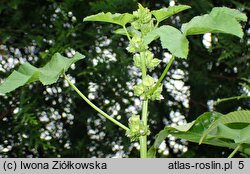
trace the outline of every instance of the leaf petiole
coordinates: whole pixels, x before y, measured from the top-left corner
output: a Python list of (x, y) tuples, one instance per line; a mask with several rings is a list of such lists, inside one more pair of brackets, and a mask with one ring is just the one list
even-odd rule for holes
[(160, 22), (157, 20), (157, 24), (156, 22), (154, 29), (157, 29)]
[(152, 89), (148, 91), (147, 95), (150, 95), (154, 93), (155, 91), (159, 86), (165, 77), (167, 73), (169, 70), (169, 69), (173, 62), (175, 58), (175, 57), (173, 54), (165, 69), (155, 85)]
[(228, 158), (232, 158), (237, 152), (241, 146), (241, 144), (239, 144), (234, 150), (228, 157)]
[(218, 105), (219, 103), (228, 101), (233, 100), (238, 100), (248, 98), (250, 98), (250, 96), (242, 95), (240, 96), (235, 96), (227, 98), (219, 99), (217, 101), (214, 105)]
[(80, 97), (84, 100), (94, 109), (99, 113), (112, 122), (123, 129), (127, 131), (129, 131), (129, 128), (124, 125), (107, 114), (99, 108), (94, 104), (86, 97), (83, 95), (81, 91), (79, 91), (79, 89), (71, 82), (67, 76), (67, 75), (64, 74), (64, 77), (65, 79), (73, 89), (77, 92)]
[(131, 40), (131, 39), (127, 30), (125, 26), (126, 25), (123, 25), (123, 29), (124, 29), (128, 39), (129, 39), (130, 42)]

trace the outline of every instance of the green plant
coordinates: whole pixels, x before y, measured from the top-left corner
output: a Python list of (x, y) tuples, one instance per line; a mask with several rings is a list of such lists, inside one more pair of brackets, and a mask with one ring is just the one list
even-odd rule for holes
[[(133, 141), (139, 140), (140, 144), (140, 156), (143, 158), (155, 156), (155, 151), (159, 144), (169, 133), (192, 141), (194, 137), (196, 142), (206, 142), (212, 138), (228, 138), (238, 143), (238, 146), (225, 143), (218, 143), (214, 141), (209, 141), (209, 144), (238, 149), (248, 154), (248, 150), (243, 150), (245, 143), (248, 147), (249, 142), (244, 140), (248, 137), (237, 138), (240, 136), (245, 135), (248, 130), (248, 126), (240, 127), (240, 130), (232, 130), (233, 128), (227, 126), (227, 124), (241, 123), (250, 124), (249, 115), (249, 111), (240, 111), (243, 113), (222, 116), (222, 114), (216, 113), (215, 115), (206, 113), (205, 116), (201, 116), (194, 122), (186, 125), (174, 127), (167, 127), (159, 133), (153, 146), (147, 152), (147, 137), (150, 133), (150, 127), (148, 124), (148, 102), (150, 101), (163, 99), (162, 93), (163, 87), (163, 80), (176, 57), (183, 59), (188, 58), (189, 46), (188, 36), (209, 33), (222, 33), (231, 34), (239, 37), (243, 37), (243, 32), (241, 26), (240, 21), (247, 21), (246, 15), (237, 10), (224, 7), (216, 7), (208, 14), (201, 16), (194, 17), (190, 22), (183, 24), (180, 30), (168, 25), (159, 26), (162, 21), (182, 11), (190, 8), (190, 6), (184, 5), (180, 5), (151, 11), (139, 4), (139, 9), (131, 14), (127, 13), (121, 14), (101, 13), (84, 18), (84, 21), (96, 21), (112, 23), (121, 26), (114, 33), (124, 35), (130, 40), (127, 49), (133, 55), (134, 65), (141, 70), (141, 83), (134, 85), (134, 94), (138, 96), (142, 101), (142, 110), (141, 117), (138, 115), (132, 115), (128, 121), (128, 127), (113, 118), (93, 104), (90, 100), (81, 93), (78, 89), (69, 79), (65, 73), (72, 64), (85, 57), (79, 53), (76, 53), (73, 58), (69, 59), (56, 53), (48, 63), (43, 68), (36, 68), (28, 63), (22, 64), (18, 70), (13, 72), (0, 87), (0, 93), (8, 93), (23, 85), (38, 81), (45, 85), (56, 83), (59, 77), (63, 75), (65, 79), (69, 84), (79, 95), (84, 100), (93, 108), (102, 115), (126, 131), (126, 135)], [(155, 58), (149, 47), (150, 43), (159, 38), (163, 49), (167, 49), (173, 55), (159, 79), (155, 80), (150, 74), (161, 61), (157, 58)], [(202, 124), (204, 120), (205, 126), (196, 128), (195, 125)], [(218, 129), (215, 134), (210, 135), (214, 129)], [(233, 138), (229, 132), (233, 132)], [(227, 136), (223, 136), (225, 131)], [(197, 135), (193, 137), (192, 133)]]

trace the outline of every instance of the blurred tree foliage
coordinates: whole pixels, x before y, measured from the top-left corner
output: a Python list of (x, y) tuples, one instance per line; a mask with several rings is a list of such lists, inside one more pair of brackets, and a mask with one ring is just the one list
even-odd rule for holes
[[(133, 94), (132, 86), (138, 78), (138, 71), (133, 66), (132, 58), (125, 49), (128, 43), (125, 38), (112, 34), (117, 27), (109, 24), (91, 23), (83, 23), (82, 19), (86, 16), (103, 11), (115, 13), (131, 12), (137, 9), (137, 1), (152, 9), (156, 9), (167, 6), (171, 3), (189, 5), (193, 8), (162, 22), (179, 28), (181, 23), (189, 21), (192, 17), (207, 13), (215, 6), (225, 6), (242, 10), (250, 17), (250, 2), (243, 1), (181, 0), (177, 1), (161, 0), (143, 1), (129, 0), (67, 0), (63, 1), (57, 0), (34, 1), (22, 0), (1, 0), (0, 5), (0, 81), (4, 80), (17, 66), (26, 61), (30, 62), (36, 66), (42, 66), (56, 51), (71, 57), (76, 50), (86, 55), (84, 60), (71, 67), (70, 75), (77, 85), (94, 103), (125, 124), (132, 113), (140, 113), (140, 105), (137, 98)], [(139, 157), (136, 143), (131, 145), (130, 140), (124, 136), (124, 132), (100, 116), (78, 97), (78, 95), (62, 80), (57, 84), (45, 87), (38, 83), (17, 90), (5, 96), (0, 96), (0, 157), (107, 157), (120, 156)], [(190, 37), (190, 53), (187, 61), (178, 60), (173, 64), (172, 69), (166, 78), (164, 93), (164, 100), (150, 103), (150, 110), (151, 132), (150, 143), (152, 144), (155, 135), (167, 124), (176, 123), (176, 115), (186, 116), (178, 121), (191, 121), (201, 114), (212, 109), (224, 113), (236, 110), (240, 107), (244, 109), (250, 109), (250, 101), (246, 99), (221, 103), (212, 108), (212, 103), (219, 98), (241, 95), (247, 92), (240, 84), (242, 78), (250, 78), (250, 58), (249, 41), (250, 21), (244, 25), (245, 36), (241, 40), (235, 37), (227, 35), (212, 35), (208, 46), (204, 44), (205, 36)], [(173, 139), (166, 140), (166, 145), (169, 150), (168, 157), (220, 157), (227, 156), (229, 150), (210, 146), (187, 145), (185, 141)], [(152, 46), (155, 55), (164, 61), (154, 73), (159, 77), (167, 62), (166, 50), (161, 49), (156, 41)], [(183, 148), (175, 148), (172, 142), (189, 147), (187, 153), (182, 153)], [(176, 86), (176, 82), (183, 84), (183, 90)], [(158, 157), (165, 157), (162, 153)]]

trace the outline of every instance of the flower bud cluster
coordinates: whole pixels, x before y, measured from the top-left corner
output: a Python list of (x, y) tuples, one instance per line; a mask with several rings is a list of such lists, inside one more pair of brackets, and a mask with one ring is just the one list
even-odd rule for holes
[(142, 52), (148, 49), (148, 46), (147, 45), (143, 43), (142, 39), (139, 35), (135, 35), (131, 40), (128, 47), (127, 48), (128, 51), (132, 53)]
[(135, 115), (133, 114), (129, 119), (129, 128), (130, 128), (126, 133), (126, 134), (131, 140), (132, 141), (136, 141), (138, 140), (140, 136), (145, 136), (150, 134), (150, 132), (148, 126), (144, 125), (143, 123), (144, 122), (140, 120), (140, 116), (139, 115)]
[[(144, 43), (143, 39), (148, 33), (154, 29), (154, 19), (149, 9), (145, 8), (139, 4), (139, 9), (133, 13), (135, 19), (131, 23), (131, 25), (128, 30), (127, 35), (130, 41), (127, 49), (129, 52), (134, 54), (133, 59), (136, 67), (141, 69), (142, 73), (142, 83), (138, 84), (134, 86), (134, 94), (144, 99), (155, 100), (159, 100), (163, 98), (161, 94), (163, 88), (162, 84), (156, 86), (155, 80), (149, 75), (147, 75), (147, 70), (151, 71), (157, 67), (161, 61), (159, 59), (155, 58), (153, 53), (148, 50), (148, 45)], [(139, 115), (132, 115), (129, 119), (129, 130), (125, 133), (132, 141), (136, 141), (142, 136), (146, 136), (150, 134), (149, 127), (141, 120)]]
[(162, 61), (158, 59), (153, 57), (153, 53), (147, 50), (144, 52), (140, 52), (140, 54), (135, 54), (133, 58), (134, 62), (134, 65), (139, 68), (142, 68), (145, 64), (146, 68), (147, 68), (151, 71)]
[(142, 97), (144, 99), (156, 100), (160, 100), (164, 98), (163, 97), (161, 94), (163, 87), (163, 85), (162, 84), (158, 86), (156, 90), (151, 94), (150, 92), (153, 88), (155, 86), (155, 82), (153, 78), (151, 76), (147, 75), (143, 80), (142, 83), (139, 84), (134, 86), (134, 93), (138, 96)]
[(139, 9), (137, 11), (133, 12), (133, 14), (136, 20), (130, 24), (134, 27), (134, 28), (141, 31), (142, 35), (146, 35), (149, 32), (153, 30), (154, 26), (152, 15), (149, 9), (148, 8), (144, 8), (140, 3), (139, 5)]

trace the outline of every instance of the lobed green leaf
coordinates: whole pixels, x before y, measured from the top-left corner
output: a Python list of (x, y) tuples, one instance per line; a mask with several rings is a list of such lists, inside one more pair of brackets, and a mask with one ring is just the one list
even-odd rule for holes
[(23, 86), (32, 82), (39, 81), (44, 85), (48, 85), (57, 82), (58, 79), (61, 74), (67, 71), (71, 64), (72, 64), (79, 60), (84, 58), (85, 56), (77, 52), (74, 56), (73, 58), (67, 58), (63, 56), (58, 53), (54, 54), (52, 58), (45, 66), (41, 68), (37, 68), (28, 63), (22, 64), (18, 70), (19, 71), (14, 71), (5, 81), (4, 83), (0, 85), (0, 93), (4, 94), (12, 91), (19, 87)]
[(117, 13), (113, 14), (109, 12), (107, 13), (101, 12), (103, 13), (99, 13), (95, 15), (88, 16), (83, 19), (84, 23), (86, 21), (95, 21), (104, 22), (113, 23), (119, 25), (124, 26), (134, 18), (135, 17), (131, 14), (127, 13), (121, 14)]
[(168, 18), (173, 15), (185, 10), (191, 8), (190, 6), (184, 5), (179, 5), (175, 6), (171, 6), (167, 8), (163, 8), (158, 10), (153, 10), (152, 13), (155, 17), (158, 22), (160, 22)]
[(245, 128), (241, 129), (239, 133), (238, 133), (234, 139), (235, 143), (243, 144), (242, 143), (250, 144), (250, 125), (246, 126)]
[(147, 44), (151, 43), (154, 40), (160, 37), (162, 47), (165, 48), (166, 48), (175, 56), (181, 58), (187, 58), (188, 52), (189, 43), (186, 37), (177, 29), (171, 26), (165, 25), (164, 25), (148, 33), (144, 38), (144, 42)]
[(238, 21), (246, 21), (247, 18), (246, 18), (245, 14), (242, 13), (237, 10), (232, 9), (224, 7), (216, 7), (208, 14), (201, 16), (194, 17), (190, 22), (183, 24), (181, 29), (184, 34), (187, 35), (193, 35), (209, 33), (224, 33), (231, 34), (237, 36), (241, 38), (243, 37), (243, 33), (241, 25)]
[(239, 151), (250, 155), (250, 111), (236, 111), (225, 115), (215, 112), (208, 112), (203, 114), (197, 118), (194, 122), (179, 126), (166, 126), (163, 130), (159, 132), (156, 138), (153, 149), (157, 149), (163, 140), (170, 134), (176, 137), (188, 140), (189, 141), (198, 143), (204, 135), (206, 135), (201, 143), (217, 146), (226, 147), (234, 149), (240, 144), (241, 144)]
[(242, 21), (247, 22), (247, 18), (246, 14), (243, 13), (238, 10), (225, 7), (214, 7), (212, 10), (212, 15), (216, 15), (218, 13), (224, 13), (231, 16), (237, 20), (238, 21)]
[[(185, 135), (189, 136), (188, 134), (191, 132), (193, 134), (199, 134), (199, 132), (202, 132), (209, 127), (210, 123), (222, 115), (222, 114), (215, 112), (216, 113), (206, 112), (200, 116), (194, 121), (191, 123), (189, 123), (182, 125), (171, 127), (172, 126), (167, 126), (161, 131), (157, 134), (156, 139), (154, 144), (155, 148), (159, 147), (159, 146), (164, 139), (168, 136), (169, 132), (176, 131), (176, 133), (187, 133), (187, 134)], [(198, 137), (196, 136), (192, 138), (194, 138), (198, 140)], [(186, 139), (185, 137), (184, 139)]]
[(246, 123), (250, 124), (250, 111), (244, 110), (240, 110), (242, 111), (235, 111), (230, 113), (223, 116), (219, 119), (218, 119), (210, 125), (208, 129), (205, 130), (199, 142), (200, 144), (209, 133), (210, 132), (220, 124), (238, 123)]

